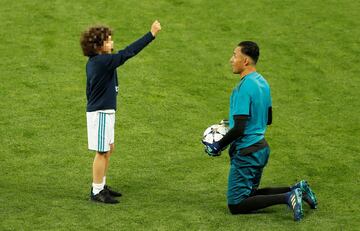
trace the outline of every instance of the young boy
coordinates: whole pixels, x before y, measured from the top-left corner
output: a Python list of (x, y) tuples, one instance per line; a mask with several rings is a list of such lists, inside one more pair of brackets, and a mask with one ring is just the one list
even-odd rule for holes
[(88, 142), (88, 149), (96, 151), (93, 163), (93, 181), (90, 195), (90, 199), (98, 202), (114, 204), (120, 202), (113, 197), (121, 196), (121, 193), (115, 191), (106, 185), (106, 175), (108, 168), (110, 157), (114, 150), (114, 128), (115, 122), (116, 100), (118, 89), (118, 81), (116, 68), (125, 63), (125, 61), (137, 54), (153, 40), (161, 29), (160, 23), (156, 20), (152, 25), (150, 31), (142, 37), (124, 49), (115, 54), (112, 54), (113, 48), (112, 32), (110, 28), (103, 26), (91, 27), (82, 34), (81, 39), (81, 45), (84, 55), (89, 57), (86, 67), (87, 83), (86, 89), (87, 101), (87, 120)]

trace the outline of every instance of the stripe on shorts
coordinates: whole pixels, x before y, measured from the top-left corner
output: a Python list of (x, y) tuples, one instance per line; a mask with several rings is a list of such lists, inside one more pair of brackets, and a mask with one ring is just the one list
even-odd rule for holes
[(102, 133), (103, 131), (102, 138), (103, 136), (102, 147), (102, 151), (106, 150), (105, 149), (105, 135), (106, 121), (106, 115), (107, 114), (103, 113), (103, 129)]
[(100, 144), (101, 140), (101, 136), (100, 138), (101, 134), (101, 113), (99, 113), (99, 117), (98, 130), (98, 151), (100, 151), (101, 143)]
[(99, 114), (99, 119), (98, 136), (98, 150), (99, 152), (103, 152), (104, 151), (105, 137), (106, 114), (101, 112)]

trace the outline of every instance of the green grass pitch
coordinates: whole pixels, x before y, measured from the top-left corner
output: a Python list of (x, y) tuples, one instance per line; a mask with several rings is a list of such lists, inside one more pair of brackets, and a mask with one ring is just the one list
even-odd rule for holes
[[(215, 0), (99, 1), (50, 1), (0, 0), (0, 109), (0, 230), (281, 230), (359, 230), (360, 152), (360, 79), (358, 71), (360, 52), (360, 32), (359, 1), (349, 0), (297, 1), (293, 0), (225, 1)], [(313, 212), (305, 205), (305, 218), (299, 223), (293, 222), (291, 212), (284, 206), (273, 206), (258, 214), (235, 216), (230, 215), (226, 206), (226, 192), (229, 158), (225, 151), (220, 158), (210, 158), (204, 154), (200, 139), (205, 128), (227, 117), (230, 92), (238, 81), (238, 76), (232, 74), (229, 60), (234, 47), (242, 40), (255, 40), (260, 46), (261, 54), (257, 69), (270, 83), (272, 90), (274, 118), (266, 136), (272, 150), (269, 163), (264, 172), (261, 186), (278, 186), (292, 184), (301, 179), (307, 179), (318, 196), (319, 209)], [(160, 20), (163, 29), (156, 40), (137, 56), (118, 69), (120, 88), (115, 135), (115, 152), (112, 158), (108, 175), (108, 183), (124, 193), (120, 204), (114, 206), (91, 203), (88, 199), (90, 189), (93, 154), (87, 150), (87, 141), (85, 111), (85, 62), (79, 44), (80, 33), (92, 24), (106, 24), (114, 29), (115, 48), (120, 49), (147, 32), (154, 19)]]

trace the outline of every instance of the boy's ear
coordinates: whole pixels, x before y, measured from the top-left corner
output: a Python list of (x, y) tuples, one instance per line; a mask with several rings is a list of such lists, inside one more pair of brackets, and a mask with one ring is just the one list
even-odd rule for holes
[(97, 53), (101, 53), (102, 49), (102, 45), (100, 48), (97, 44), (94, 44), (94, 49), (95, 49)]

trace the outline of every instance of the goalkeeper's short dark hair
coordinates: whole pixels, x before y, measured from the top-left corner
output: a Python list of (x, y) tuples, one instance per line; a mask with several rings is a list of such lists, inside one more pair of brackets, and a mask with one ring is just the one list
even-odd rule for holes
[(80, 44), (84, 55), (89, 57), (94, 56), (99, 53), (98, 52), (99, 48), (103, 46), (104, 40), (105, 42), (108, 38), (108, 37), (112, 35), (112, 31), (109, 27), (105, 26), (94, 26), (89, 28), (81, 34)]
[(241, 47), (241, 52), (246, 55), (252, 58), (255, 63), (256, 64), (258, 60), (260, 54), (258, 45), (254, 42), (250, 41), (243, 41), (239, 43), (238, 46)]

